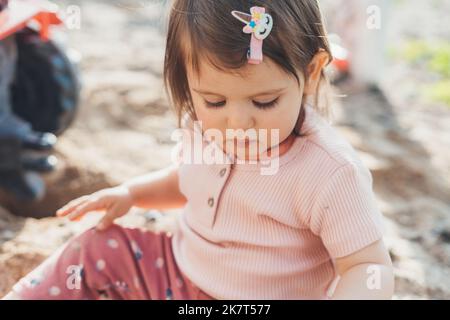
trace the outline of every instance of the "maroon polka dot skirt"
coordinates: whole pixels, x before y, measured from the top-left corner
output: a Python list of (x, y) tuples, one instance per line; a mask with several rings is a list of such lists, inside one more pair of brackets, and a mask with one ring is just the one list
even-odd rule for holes
[(97, 231), (93, 228), (72, 239), (28, 275), (23, 278), (13, 287), (13, 291), (22, 299), (76, 299), (80, 300), (88, 299), (176, 300), (206, 300), (213, 299), (193, 284), (179, 269), (173, 257), (170, 234), (163, 232), (143, 231), (139, 229), (124, 228), (116, 225), (105, 231)]

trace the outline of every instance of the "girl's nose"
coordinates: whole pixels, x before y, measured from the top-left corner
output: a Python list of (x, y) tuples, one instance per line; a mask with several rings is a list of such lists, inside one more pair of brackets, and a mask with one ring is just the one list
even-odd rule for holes
[(229, 112), (227, 123), (227, 129), (242, 130), (246, 130), (251, 129), (255, 127), (255, 120), (253, 116), (249, 113), (246, 112), (241, 109), (243, 108), (234, 108), (236, 109)]

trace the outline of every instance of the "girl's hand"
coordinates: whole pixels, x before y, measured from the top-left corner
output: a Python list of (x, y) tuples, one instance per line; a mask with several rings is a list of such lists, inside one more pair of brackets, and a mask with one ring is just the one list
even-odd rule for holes
[(92, 194), (81, 197), (72, 201), (57, 211), (57, 216), (60, 217), (68, 216), (71, 221), (78, 221), (86, 214), (92, 211), (102, 211), (107, 212), (97, 226), (97, 230), (105, 230), (113, 224), (114, 220), (128, 213), (133, 205), (133, 200), (128, 188), (123, 186), (119, 186), (117, 187), (101, 190)]

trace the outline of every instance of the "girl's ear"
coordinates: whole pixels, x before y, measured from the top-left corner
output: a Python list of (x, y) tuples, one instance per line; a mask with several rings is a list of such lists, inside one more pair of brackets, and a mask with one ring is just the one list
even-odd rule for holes
[(316, 93), (321, 77), (322, 71), (329, 62), (329, 54), (325, 50), (321, 49), (315, 55), (311, 61), (307, 68), (307, 77), (304, 89), (304, 95), (312, 95)]

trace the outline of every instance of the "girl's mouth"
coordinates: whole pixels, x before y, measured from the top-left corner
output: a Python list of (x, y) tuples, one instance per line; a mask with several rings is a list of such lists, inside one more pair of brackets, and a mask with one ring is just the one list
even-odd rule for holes
[(230, 140), (233, 141), (236, 143), (237, 147), (242, 148), (248, 147), (256, 144), (257, 142), (257, 140), (244, 139), (240, 140)]

